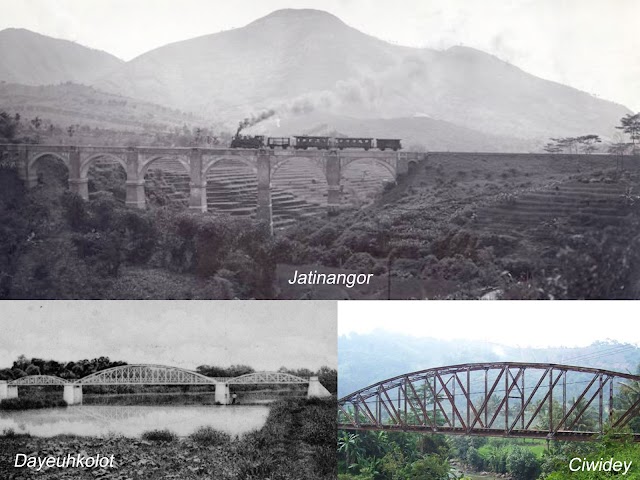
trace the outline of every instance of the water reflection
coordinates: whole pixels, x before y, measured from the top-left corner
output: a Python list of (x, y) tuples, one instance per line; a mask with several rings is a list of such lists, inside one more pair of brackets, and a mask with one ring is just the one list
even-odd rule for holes
[(17, 433), (28, 433), (35, 436), (48, 437), (63, 434), (102, 436), (109, 434), (118, 434), (130, 437), (138, 437), (142, 432), (154, 429), (168, 429), (180, 436), (189, 435), (202, 426), (207, 425), (235, 436), (259, 429), (264, 425), (269, 411), (267, 406), (126, 406), (87, 406), (23, 411), (0, 412), (0, 431), (11, 428)]

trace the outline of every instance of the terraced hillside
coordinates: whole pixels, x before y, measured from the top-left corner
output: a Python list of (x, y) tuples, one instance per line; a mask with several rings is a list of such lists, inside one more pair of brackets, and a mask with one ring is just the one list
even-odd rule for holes
[(638, 196), (637, 187), (624, 180), (616, 181), (609, 177), (600, 176), (580, 181), (571, 180), (520, 194), (504, 194), (502, 200), (492, 205), (481, 208), (476, 212), (468, 226), (496, 233), (525, 233), (545, 238), (560, 222), (570, 231), (578, 233), (587, 229), (609, 225), (615, 225), (625, 221), (633, 195)]

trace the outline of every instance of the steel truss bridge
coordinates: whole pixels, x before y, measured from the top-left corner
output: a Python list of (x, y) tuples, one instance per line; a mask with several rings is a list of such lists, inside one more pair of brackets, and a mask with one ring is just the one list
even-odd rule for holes
[(310, 380), (286, 373), (274, 372), (257, 372), (235, 377), (208, 377), (193, 371), (180, 368), (160, 365), (152, 365), (140, 364), (138, 365), (125, 365), (102, 370), (77, 380), (66, 380), (58, 377), (43, 375), (30, 375), (8, 382), (9, 386), (75, 385), (79, 386), (88, 385), (214, 385), (218, 384), (241, 385), (308, 384)]
[[(346, 430), (377, 430), (470, 435), (523, 437), (565, 440), (588, 440), (608, 427), (619, 428), (628, 424), (631, 419), (640, 414), (640, 394), (627, 406), (614, 405), (614, 396), (620, 389), (640, 381), (640, 376), (591, 368), (552, 364), (503, 362), (499, 363), (473, 363), (435, 368), (409, 373), (381, 381), (344, 397), (338, 400), (338, 428)], [(634, 434), (635, 440), (640, 440), (640, 435)]]

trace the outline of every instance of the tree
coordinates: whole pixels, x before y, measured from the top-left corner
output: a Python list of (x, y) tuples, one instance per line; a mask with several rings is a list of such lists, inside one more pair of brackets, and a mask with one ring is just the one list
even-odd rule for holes
[(557, 143), (552, 142), (548, 142), (543, 148), (545, 152), (549, 153), (554, 154), (560, 153), (562, 150), (561, 146)]
[(7, 112), (3, 111), (0, 114), (0, 142), (13, 143), (16, 141), (16, 136), (19, 126), (19, 118), (11, 117)]
[(508, 454), (506, 462), (507, 469), (514, 480), (533, 480), (539, 477), (540, 471), (540, 462), (532, 451), (528, 449), (516, 446)]
[(632, 143), (633, 148), (635, 151), (635, 146), (636, 140), (640, 140), (640, 113), (634, 114), (628, 114), (620, 120), (620, 125), (614, 128), (621, 130), (626, 134), (630, 136)]
[(348, 469), (353, 464), (354, 464), (361, 452), (359, 435), (345, 431), (341, 431), (338, 440), (338, 452), (344, 454), (346, 464)]
[(581, 144), (582, 151), (586, 154), (590, 154), (597, 150), (596, 144), (602, 141), (598, 135), (592, 134), (581, 136), (576, 139), (579, 144)]

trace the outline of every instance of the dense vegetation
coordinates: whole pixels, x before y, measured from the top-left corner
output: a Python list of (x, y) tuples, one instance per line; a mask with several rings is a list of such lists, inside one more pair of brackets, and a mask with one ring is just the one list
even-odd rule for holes
[(81, 299), (144, 298), (187, 299), (273, 298), (275, 269), (274, 242), (264, 225), (251, 221), (197, 214), (161, 207), (143, 211), (127, 208), (117, 197), (117, 192), (97, 192), (86, 202), (63, 187), (64, 171), (53, 171), (48, 173), (47, 178), (58, 178), (58, 183), (52, 181), (28, 192), (11, 167), (0, 171), (0, 298)]
[[(498, 438), (428, 435), (394, 432), (364, 432), (354, 433), (339, 431), (338, 436), (338, 456), (339, 480), (412, 480), (416, 479), (445, 480), (476, 474), (490, 478), (510, 478), (514, 480), (563, 479), (569, 475), (581, 479), (609, 478), (605, 472), (569, 472), (569, 461), (576, 457), (585, 458), (589, 461), (612, 458), (616, 460), (637, 463), (640, 458), (640, 446), (625, 435), (609, 434), (589, 442), (552, 442), (547, 446), (544, 440), (514, 440)], [(629, 478), (640, 478), (640, 474), (632, 467)]]
[[(48, 438), (33, 438), (6, 432), (0, 438), (0, 477), (5, 478), (16, 473), (9, 459), (15, 458), (15, 453), (38, 451), (40, 455), (64, 455), (83, 451), (90, 455), (108, 452), (116, 457), (117, 470), (105, 472), (118, 478), (149, 479), (179, 478), (184, 480), (210, 478), (225, 480), (247, 479), (312, 480), (330, 480), (336, 478), (335, 444), (336, 432), (335, 421), (336, 399), (291, 399), (277, 402), (270, 407), (270, 412), (263, 428), (237, 438), (232, 438), (209, 427), (203, 427), (186, 438), (179, 439), (170, 431), (158, 430), (146, 432), (141, 440), (119, 437), (98, 438), (67, 436)], [(89, 470), (71, 468), (64, 471), (65, 478), (86, 478)], [(60, 476), (60, 470), (53, 468), (40, 472), (39, 478), (57, 480)]]

